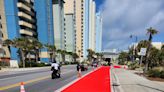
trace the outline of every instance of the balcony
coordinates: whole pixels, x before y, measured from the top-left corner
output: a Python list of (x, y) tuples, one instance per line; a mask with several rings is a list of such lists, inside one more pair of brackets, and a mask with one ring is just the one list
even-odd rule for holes
[(31, 31), (25, 30), (26, 29), (21, 29), (20, 32), (20, 34), (25, 34), (26, 35), (33, 36), (35, 34)]
[(31, 16), (23, 12), (18, 12), (18, 16), (21, 17), (25, 18), (33, 22), (34, 24), (35, 21)]
[(33, 16), (35, 15), (33, 10), (34, 9), (30, 7), (21, 2), (20, 2), (18, 3), (17, 4), (18, 9), (19, 7), (19, 11), (25, 12), (30, 15)]
[(29, 3), (32, 1), (30, 0), (24, 0)]
[(25, 10), (31, 11), (31, 8), (20, 2), (18, 4), (17, 2), (17, 7), (27, 9)]
[(27, 27), (32, 29), (36, 29), (37, 28), (33, 25), (27, 22), (23, 21), (19, 21), (19, 25)]

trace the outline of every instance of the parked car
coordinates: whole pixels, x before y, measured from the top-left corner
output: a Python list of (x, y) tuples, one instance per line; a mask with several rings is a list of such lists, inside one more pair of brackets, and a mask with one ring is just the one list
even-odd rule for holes
[(92, 65), (92, 67), (97, 67), (98, 65), (98, 63), (97, 62), (93, 62)]

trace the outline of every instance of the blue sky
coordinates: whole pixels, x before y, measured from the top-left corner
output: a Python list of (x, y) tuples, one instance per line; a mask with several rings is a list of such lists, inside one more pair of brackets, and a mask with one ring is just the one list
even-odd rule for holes
[(164, 0), (94, 0), (96, 1), (97, 9), (97, 13), (98, 11), (102, 12), (103, 16), (103, 40), (102, 44), (103, 50), (114, 49), (127, 49), (130, 44), (135, 40), (134, 38), (132, 39), (129, 38), (130, 35), (134, 35), (138, 37), (138, 40), (148, 39), (148, 35), (146, 35), (146, 29), (149, 29), (147, 28), (152, 27), (158, 30), (159, 32), (156, 36), (155, 34), (153, 41), (162, 42), (164, 42)]

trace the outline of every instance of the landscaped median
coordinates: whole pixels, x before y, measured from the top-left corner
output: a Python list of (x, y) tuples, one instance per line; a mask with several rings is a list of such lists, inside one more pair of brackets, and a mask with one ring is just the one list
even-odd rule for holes
[(111, 92), (110, 77), (110, 67), (106, 66), (103, 66), (83, 77), (72, 84), (64, 89), (61, 90), (61, 92)]

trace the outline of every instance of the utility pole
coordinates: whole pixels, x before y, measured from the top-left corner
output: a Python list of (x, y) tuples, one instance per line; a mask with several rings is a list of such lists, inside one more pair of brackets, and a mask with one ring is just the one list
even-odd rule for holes
[(132, 62), (134, 62), (136, 53), (136, 49), (138, 40), (138, 37), (135, 35), (130, 35), (130, 37), (132, 40), (135, 36), (135, 41), (133, 42), (135, 42), (132, 47)]

